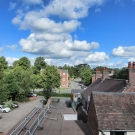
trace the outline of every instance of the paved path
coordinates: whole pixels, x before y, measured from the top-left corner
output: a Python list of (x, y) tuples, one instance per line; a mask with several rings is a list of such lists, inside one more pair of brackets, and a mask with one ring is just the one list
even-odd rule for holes
[(24, 103), (19, 103), (19, 108), (16, 108), (11, 111), (12, 112), (6, 113), (2, 113), (2, 117), (4, 118), (0, 119), (0, 132), (2, 132), (6, 134), (7, 133), (19, 122), (25, 118), (36, 106), (40, 104), (40, 100), (45, 98), (43, 97), (37, 97), (37, 99), (36, 100)]

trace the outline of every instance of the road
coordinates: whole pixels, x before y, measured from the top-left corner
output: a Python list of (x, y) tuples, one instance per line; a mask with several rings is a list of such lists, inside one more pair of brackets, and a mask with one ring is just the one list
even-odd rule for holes
[[(19, 123), (26, 118), (31, 111), (38, 105), (39, 105), (41, 100), (45, 98), (41, 96), (38, 96), (36, 100), (27, 102), (25, 103), (19, 103), (19, 108), (17, 108), (8, 113), (2, 113), (3, 118), (1, 119), (0, 120), (0, 134), (3, 133), (5, 133), (1, 135), (7, 134), (13, 130), (13, 128), (17, 127), (18, 126), (18, 122)], [(60, 97), (59, 107), (67, 106), (70, 100), (70, 98), (68, 98)], [(55, 104), (54, 105), (55, 107)]]
[[(62, 90), (60, 90), (60, 93), (71, 93), (71, 90), (76, 89), (81, 89), (81, 86), (79, 84), (81, 81), (81, 79), (79, 78), (75, 79), (74, 80), (70, 82), (69, 88)], [(35, 91), (39, 92), (37, 91), (43, 91), (41, 90), (37, 90), (39, 89), (35, 90)], [(59, 90), (56, 90), (57, 93), (59, 93)]]

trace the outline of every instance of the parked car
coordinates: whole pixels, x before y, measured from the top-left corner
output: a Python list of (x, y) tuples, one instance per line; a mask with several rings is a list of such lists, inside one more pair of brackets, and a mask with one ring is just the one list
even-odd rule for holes
[(0, 105), (0, 110), (4, 113), (10, 112), (12, 110), (10, 108), (3, 106), (5, 105)]
[(19, 107), (18, 103), (14, 103), (12, 104), (13, 108), (18, 108)]
[(83, 89), (87, 89), (87, 86), (83, 85), (80, 87)]
[(51, 92), (56, 92), (56, 89), (52, 89)]
[(35, 93), (31, 92), (26, 95), (28, 97), (37, 97), (37, 95)]

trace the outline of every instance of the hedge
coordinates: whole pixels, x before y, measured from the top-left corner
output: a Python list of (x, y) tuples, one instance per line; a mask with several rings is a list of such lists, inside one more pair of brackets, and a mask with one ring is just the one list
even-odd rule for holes
[[(69, 93), (51, 93), (51, 96), (54, 97), (71, 97), (71, 94)], [(44, 92), (37, 92), (35, 93), (39, 96), (44, 96), (43, 93)]]

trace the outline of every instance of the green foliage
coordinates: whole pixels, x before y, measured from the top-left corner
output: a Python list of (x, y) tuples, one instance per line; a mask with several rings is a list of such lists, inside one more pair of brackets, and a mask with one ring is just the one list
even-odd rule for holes
[(52, 88), (59, 88), (60, 86), (60, 76), (58, 72), (57, 71), (56, 67), (52, 66), (47, 66), (44, 70), (42, 74), (38, 75), (37, 76), (37, 86), (38, 88), (42, 88), (43, 90), (43, 94), (44, 92), (45, 99), (47, 99), (51, 96), (51, 92)]
[(5, 76), (5, 77), (6, 91), (7, 89), (8, 98), (11, 99), (15, 100), (16, 96), (19, 92), (20, 88), (16, 79), (13, 73), (12, 72), (10, 73)]
[(13, 67), (20, 66), (18, 65), (19, 61), (19, 60), (17, 60), (13, 62)]
[(6, 69), (8, 66), (8, 65), (4, 56), (3, 56), (1, 57), (0, 58), (0, 68)]
[[(51, 97), (71, 97), (71, 94), (69, 93), (51, 93)], [(44, 93), (42, 92), (37, 92), (35, 93), (39, 96), (44, 96)]]
[(127, 68), (122, 68), (118, 74), (117, 74), (116, 78), (119, 79), (127, 79), (128, 75), (127, 74)]
[(19, 66), (24, 70), (28, 70), (30, 67), (30, 62), (28, 58), (26, 57), (22, 57), (22, 59), (21, 57), (17, 63), (18, 67)]
[(3, 104), (4, 100), (5, 102), (7, 98), (7, 91), (5, 86), (4, 77), (4, 70), (2, 66), (0, 68), (0, 104)]
[(40, 74), (40, 70), (35, 66), (32, 66), (32, 73), (36, 75), (39, 74)]
[(80, 76), (82, 80), (85, 85), (89, 85), (91, 83), (92, 73), (90, 68), (87, 64), (86, 66), (82, 67), (80, 71)]
[(47, 64), (44, 59), (43, 57), (37, 57), (34, 63), (34, 65), (36, 68), (36, 70), (37, 68), (39, 72), (40, 70), (45, 68), (47, 65)]
[(28, 102), (29, 100), (28, 96), (27, 98), (25, 94), (19, 94), (18, 96), (17, 94), (16, 101), (21, 102)]
[(7, 106), (8, 108), (13, 109), (13, 105), (12, 107), (13, 104), (12, 100), (11, 100), (4, 102), (6, 108)]
[(84, 68), (85, 67), (89, 67), (89, 68), (91, 67), (87, 64), (80, 64), (75, 66), (74, 67), (74, 74), (75, 78), (82, 77), (80, 75), (82, 71)]
[(33, 74), (31, 74), (30, 77), (30, 88), (33, 89), (34, 92), (34, 89), (38, 88), (37, 85), (38, 87), (37, 80), (38, 82), (37, 78), (38, 79), (37, 75)]
[(24, 94), (25, 92), (25, 95), (30, 92), (30, 73), (28, 71), (24, 71), (23, 73), (22, 71), (22, 77), (21, 75), (22, 79), (20, 83), (21, 89), (22, 87)]

